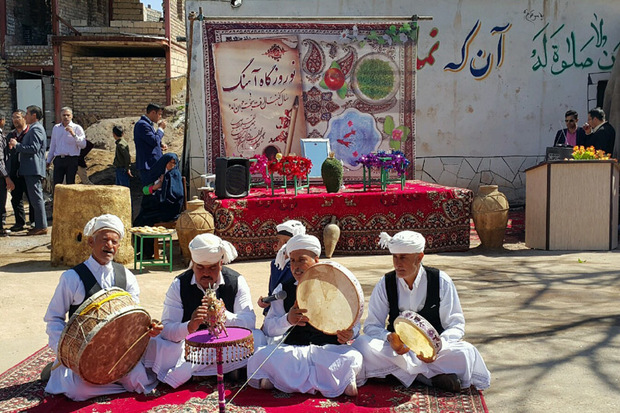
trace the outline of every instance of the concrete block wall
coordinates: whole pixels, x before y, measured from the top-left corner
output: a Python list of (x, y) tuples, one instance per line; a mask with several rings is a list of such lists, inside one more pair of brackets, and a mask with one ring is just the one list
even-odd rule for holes
[(111, 20), (119, 20), (142, 21), (146, 21), (146, 17), (145, 6), (138, 0), (110, 0), (113, 1), (113, 15), (111, 16)]
[(11, 123), (10, 114), (14, 108), (12, 102), (12, 88), (10, 87), (12, 82), (12, 77), (5, 65), (6, 61), (0, 58), (0, 110), (7, 118), (7, 126)]
[[(165, 57), (99, 57), (73, 56), (71, 60), (72, 70), (72, 76), (74, 80), (71, 102), (75, 112), (101, 118), (110, 118), (139, 115), (149, 102), (165, 102), (166, 98), (165, 89)], [(160, 80), (156, 83), (139, 83)]]
[[(170, 4), (171, 14), (170, 18), (171, 26), (171, 40), (175, 42), (178, 36), (186, 36), (185, 0), (170, 0)], [(198, 30), (197, 28), (199, 25), (193, 29)]]
[[(84, 0), (80, 1), (70, 0), (59, 0), (59, 13), (61, 17), (73, 25), (72, 21), (79, 20), (83, 20), (87, 23), (83, 25), (96, 26), (106, 26), (109, 19), (108, 12), (109, 9), (107, 0)], [(60, 28), (62, 35), (68, 35), (73, 33), (65, 25), (61, 23)]]
[(10, 46), (6, 47), (7, 61), (8, 66), (53, 66), (53, 51), (51, 45), (36, 45), (34, 46)]

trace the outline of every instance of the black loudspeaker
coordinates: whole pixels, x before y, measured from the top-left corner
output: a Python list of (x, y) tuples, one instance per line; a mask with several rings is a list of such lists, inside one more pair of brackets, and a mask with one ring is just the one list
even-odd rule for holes
[(250, 164), (249, 160), (245, 158), (227, 157), (217, 157), (215, 165), (215, 193), (218, 198), (240, 198), (248, 195), (250, 188)]

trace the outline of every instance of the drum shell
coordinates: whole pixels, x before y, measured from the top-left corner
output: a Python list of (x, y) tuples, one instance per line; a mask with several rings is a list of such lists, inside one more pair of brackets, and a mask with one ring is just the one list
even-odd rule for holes
[[(314, 265), (306, 270), (297, 289), (297, 301), (300, 308), (308, 309), (307, 315), (312, 326), (325, 333), (333, 335), (339, 330), (346, 330), (351, 328), (360, 321), (364, 308), (364, 297), (363, 290), (359, 282), (352, 272), (337, 262), (329, 261), (324, 261)], [(318, 286), (311, 286), (317, 280), (322, 284)], [(324, 286), (329, 286), (332, 291), (325, 290)]]
[[(120, 288), (113, 287), (98, 292), (85, 301), (74, 313), (62, 332), (58, 347), (58, 357), (62, 364), (76, 373), (87, 382), (98, 385), (112, 383), (122, 378), (135, 366), (142, 356), (148, 344), (149, 335), (142, 337), (114, 369), (109, 371), (127, 350), (150, 328), (151, 320), (150, 315), (141, 307), (137, 305), (130, 295)], [(118, 293), (126, 293), (122, 295), (112, 296)], [(94, 306), (85, 311), (90, 305)]]

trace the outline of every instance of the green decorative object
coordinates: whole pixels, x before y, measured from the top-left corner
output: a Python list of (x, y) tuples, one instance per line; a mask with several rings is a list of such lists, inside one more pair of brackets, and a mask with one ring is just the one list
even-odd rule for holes
[(330, 152), (329, 156), (323, 163), (321, 167), (321, 174), (323, 182), (328, 193), (335, 193), (339, 192), (341, 186), (343, 181), (343, 167), (342, 162), (338, 159), (334, 157), (334, 152)]

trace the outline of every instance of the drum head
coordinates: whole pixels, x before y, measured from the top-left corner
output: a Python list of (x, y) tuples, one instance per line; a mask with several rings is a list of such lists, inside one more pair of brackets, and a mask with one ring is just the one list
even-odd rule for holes
[(310, 324), (319, 330), (327, 334), (335, 334), (339, 330), (345, 330), (354, 326), (360, 320), (363, 310), (363, 292), (358, 281), (352, 273), (344, 267), (335, 262), (317, 263), (307, 270), (297, 288), (297, 301), (299, 308), (308, 309), (307, 315)]
[(427, 326), (422, 325), (418, 325), (410, 319), (403, 317), (397, 317), (394, 323), (394, 330), (399, 336), (402, 342), (421, 358), (423, 361), (433, 361), (436, 357), (439, 350), (430, 338), (428, 333), (423, 329)]
[[(112, 383), (120, 379), (130, 372), (140, 359), (145, 351), (150, 339), (149, 335), (144, 335), (151, 326), (151, 318), (147, 312), (139, 308), (135, 308), (116, 316), (96, 330), (89, 342), (83, 349), (79, 359), (79, 374), (86, 382), (99, 385)], [(114, 366), (120, 359), (120, 363)]]

